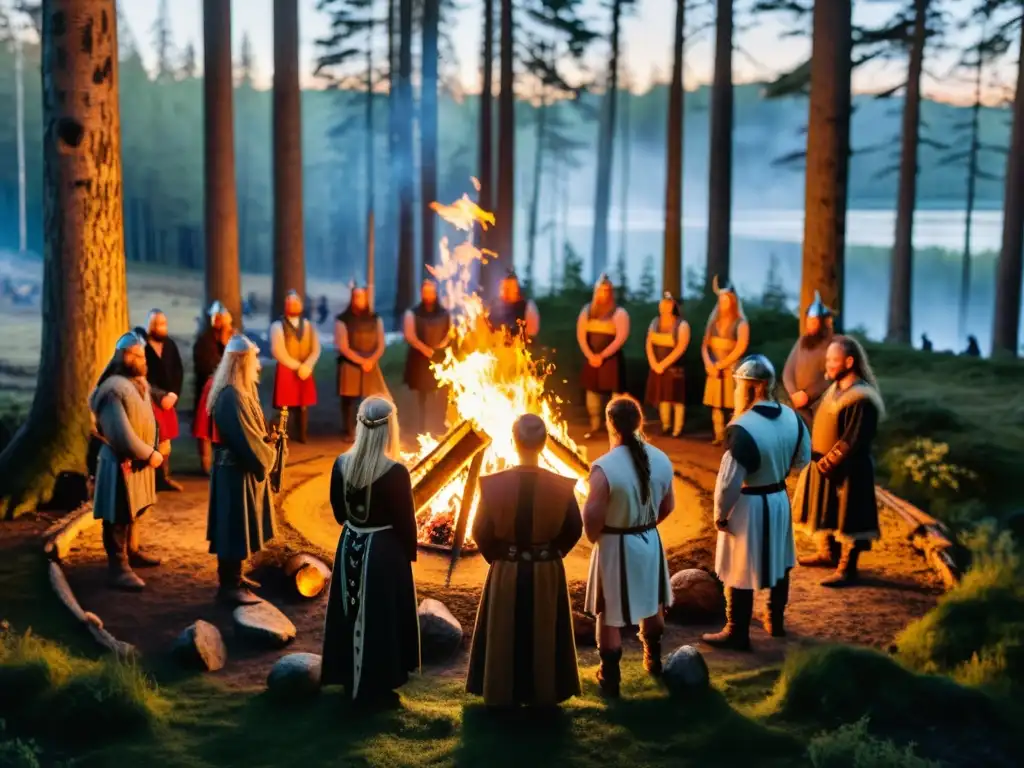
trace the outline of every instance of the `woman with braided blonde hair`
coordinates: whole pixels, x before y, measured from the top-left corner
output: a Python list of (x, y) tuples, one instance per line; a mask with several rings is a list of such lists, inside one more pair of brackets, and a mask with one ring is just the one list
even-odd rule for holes
[(330, 498), (336, 520), (344, 526), (335, 560), (326, 617), (321, 683), (343, 685), (350, 698), (366, 706), (393, 706), (399, 703), (396, 691), (420, 665), (419, 623), (411, 562), (416, 560), (417, 532), (410, 474), (398, 459), (400, 434), (396, 405), (382, 397), (372, 396), (361, 402), (356, 419), (355, 441), (351, 449), (338, 457), (332, 472)]

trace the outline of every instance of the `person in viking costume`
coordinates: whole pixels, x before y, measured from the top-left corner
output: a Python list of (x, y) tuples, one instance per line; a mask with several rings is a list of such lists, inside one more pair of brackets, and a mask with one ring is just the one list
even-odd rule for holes
[(645, 670), (654, 677), (662, 674), (661, 639), (664, 629), (663, 611), (672, 605), (668, 565), (657, 526), (674, 510), (673, 467), (667, 454), (645, 442), (642, 432), (643, 415), (639, 403), (628, 395), (612, 398), (606, 410), (607, 425), (611, 450), (593, 462), (589, 480), (589, 494), (583, 511), (584, 529), (587, 539), (595, 545), (591, 555), (585, 602), (586, 611), (597, 618), (598, 643), (600, 666), (597, 679), (603, 694), (617, 698), (620, 686), (621, 634), (623, 628), (639, 623)]
[(401, 703), (396, 692), (420, 666), (419, 622), (412, 564), (417, 558), (417, 529), (410, 473), (400, 459), (400, 434), (397, 409), (390, 400), (372, 395), (360, 404), (354, 446), (337, 458), (331, 474), (330, 501), (335, 518), (343, 527), (335, 558), (326, 614), (321, 675), (321, 685), (342, 685), (351, 699), (366, 708), (392, 707)]
[(607, 275), (601, 275), (594, 289), (592, 300), (582, 309), (577, 322), (577, 340), (586, 362), (582, 372), (581, 383), (585, 393), (586, 406), (589, 418), (589, 432), (584, 436), (589, 439), (597, 434), (603, 427), (603, 409), (607, 398), (625, 392), (625, 359), (622, 349), (629, 337), (630, 321), (628, 312), (616, 303), (614, 287)]
[(419, 434), (427, 431), (428, 426), (434, 426), (444, 411), (444, 404), (447, 394), (446, 389), (440, 386), (431, 368), (431, 364), (441, 362), (452, 337), (452, 325), (451, 314), (439, 303), (437, 283), (427, 278), (421, 285), (421, 300), (419, 304), (405, 313), (403, 324), (404, 336), (409, 346), (404, 373), (404, 380), (409, 389), (416, 393), (418, 410)]
[(168, 322), (165, 313), (159, 309), (152, 309), (148, 315), (145, 328), (138, 327), (133, 331), (144, 341), (147, 364), (147, 380), (150, 386), (150, 394), (161, 442), (158, 449), (165, 460), (156, 471), (156, 491), (168, 491), (181, 492), (184, 488), (171, 478), (169, 457), (171, 450), (171, 441), (179, 436), (179, 422), (176, 408), (184, 381), (184, 369), (176, 342), (168, 334)]
[(268, 432), (258, 393), (260, 366), (257, 346), (244, 335), (237, 334), (229, 342), (214, 377), (208, 400), (208, 407), (213, 418), (218, 436), (210, 482), (207, 534), (210, 553), (217, 556), (219, 585), (218, 599), (229, 604), (254, 604), (262, 601), (246, 587), (255, 585), (242, 575), (244, 563), (274, 537), (274, 505), (268, 477), (276, 461), (279, 436), (275, 430)]
[(814, 298), (805, 315), (803, 333), (794, 345), (787, 359), (783, 372), (783, 383), (793, 407), (809, 427), (811, 425), (821, 397), (830, 384), (825, 374), (825, 355), (833, 337), (833, 311), (822, 302), (819, 292), (815, 291)]
[(142, 590), (146, 584), (132, 569), (160, 565), (160, 559), (144, 553), (139, 544), (139, 518), (156, 503), (156, 470), (163, 464), (163, 455), (158, 451), (159, 436), (148, 384), (145, 342), (133, 332), (121, 336), (117, 342), (113, 358), (101, 375), (89, 401), (96, 436), (101, 444), (96, 463), (93, 508), (94, 517), (102, 522), (102, 540), (108, 559), (109, 575), (108, 582), (111, 587), (131, 591)]
[(581, 693), (570, 602), (563, 560), (583, 535), (582, 519), (575, 495), (576, 480), (541, 469), (538, 462), (547, 440), (546, 424), (538, 415), (525, 414), (513, 423), (513, 438), (521, 465), (480, 478), (481, 501), (473, 524), (473, 539), (489, 565), (474, 628), (466, 691), (483, 697), (486, 706), (503, 707), (518, 705), (552, 706)]
[(646, 398), (647, 403), (658, 408), (663, 434), (678, 437), (682, 434), (685, 416), (685, 377), (683, 357), (690, 341), (691, 334), (689, 324), (682, 318), (678, 301), (669, 292), (665, 292), (659, 304), (659, 315), (652, 322), (648, 329), (646, 343), (646, 352), (650, 370), (647, 381)]
[(308, 408), (317, 404), (317, 391), (313, 372), (321, 352), (319, 335), (309, 319), (303, 315), (303, 301), (294, 290), (286, 294), (283, 317), (273, 323), (270, 328), (270, 341), (272, 355), (277, 362), (274, 387), (273, 405), (276, 410), (287, 407), (296, 414), (296, 439), (301, 443), (306, 443), (308, 426)]
[(802, 419), (791, 409), (777, 402), (775, 395), (775, 371), (769, 359), (757, 353), (744, 360), (735, 371), (735, 414), (727, 428), (726, 449), (722, 458), (714, 494), (714, 517), (718, 533), (714, 571), (725, 586), (727, 625), (721, 632), (702, 636), (709, 646), (739, 650), (750, 650), (749, 632), (755, 592), (760, 589), (770, 589), (765, 627), (772, 637), (785, 637), (784, 614), (789, 594), (789, 573), (796, 563), (791, 509), (785, 481), (790, 472), (806, 466), (810, 459), (810, 436)]
[(734, 408), (734, 385), (732, 373), (737, 362), (746, 354), (749, 344), (749, 325), (734, 287), (728, 282), (720, 288), (717, 276), (713, 279), (713, 289), (717, 297), (717, 303), (708, 320), (702, 344), (701, 352), (707, 376), (703, 401), (704, 405), (711, 408), (714, 432), (713, 444), (720, 445), (725, 441), (726, 413)]
[(487, 323), (492, 332), (504, 331), (507, 342), (525, 335), (526, 342), (533, 339), (540, 330), (540, 315), (535, 303), (523, 295), (519, 279), (514, 270), (509, 269), (499, 285), (499, 294), (496, 300), (488, 305)]
[(383, 320), (369, 305), (369, 293), (366, 287), (352, 284), (349, 307), (336, 316), (334, 336), (337, 353), (337, 390), (340, 400), (342, 432), (343, 439), (351, 441), (356, 425), (356, 410), (361, 400), (374, 395), (383, 395), (390, 400), (390, 394), (379, 366), (379, 361), (386, 349), (386, 338)]
[(818, 538), (818, 551), (814, 556), (800, 559), (801, 566), (833, 567), (838, 570), (821, 584), (828, 587), (843, 587), (857, 582), (859, 557), (880, 536), (873, 461), (870, 450), (885, 411), (883, 401), (863, 347), (851, 336), (835, 336), (828, 348), (825, 363), (827, 376), (832, 383), (821, 398), (811, 431), (811, 462), (801, 474), (793, 500), (797, 527)]
[(214, 374), (223, 356), (225, 347), (233, 335), (233, 321), (231, 313), (218, 301), (214, 301), (208, 311), (209, 323), (204, 325), (200, 331), (192, 350), (194, 377), (194, 410), (192, 432), (197, 442), (202, 472), (208, 476), (212, 466), (212, 452), (211, 441), (215, 441), (212, 418), (207, 407), (208, 397)]

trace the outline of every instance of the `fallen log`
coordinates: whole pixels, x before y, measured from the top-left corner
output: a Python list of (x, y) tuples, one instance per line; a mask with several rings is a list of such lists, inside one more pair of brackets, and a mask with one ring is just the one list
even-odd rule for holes
[(947, 590), (960, 583), (962, 575), (953, 555), (954, 545), (947, 528), (939, 521), (883, 488), (876, 486), (876, 496), (881, 503), (896, 513), (908, 530), (908, 537), (913, 547), (924, 555), (927, 562), (939, 575)]
[(454, 534), (450, 561), (445, 583), (446, 587), (450, 585), (452, 576), (461, 554), (467, 531), (468, 521), (477, 492), (484, 453), (481, 449), (476, 454), (471, 461), (466, 482), (464, 488)]
[(578, 453), (553, 435), (549, 434), (544, 448), (544, 452), (550, 452), (555, 459), (569, 469), (571, 473), (581, 478), (588, 478), (592, 466)]
[(59, 520), (44, 533), (44, 552), (49, 558), (59, 561), (65, 559), (78, 536), (95, 525), (100, 521), (93, 517), (93, 508), (91, 502), (86, 502), (77, 509)]
[(118, 640), (108, 631), (104, 628), (101, 620), (96, 614), (83, 610), (73, 593), (61, 568), (57, 562), (51, 561), (49, 565), (49, 581), (56, 595), (76, 620), (82, 623), (99, 644), (123, 660), (133, 656), (136, 649), (131, 645)]
[(470, 422), (463, 421), (426, 457), (413, 468), (410, 473), (413, 477), (413, 493), (415, 509), (418, 513), (428, 506), (435, 496), (467, 467), (476, 455), (486, 449), (490, 442), (489, 436), (473, 428)]
[(323, 593), (331, 578), (331, 570), (319, 559), (309, 554), (301, 553), (292, 556), (284, 565), (283, 571), (296, 593), (305, 598), (314, 598)]

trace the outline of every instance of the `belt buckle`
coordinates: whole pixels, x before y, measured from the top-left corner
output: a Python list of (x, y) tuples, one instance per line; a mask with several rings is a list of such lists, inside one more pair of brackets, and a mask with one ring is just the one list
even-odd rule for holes
[(510, 545), (508, 549), (508, 553), (509, 559), (514, 560), (517, 558), (518, 552), (518, 548), (514, 545)]
[(532, 556), (531, 552), (527, 550), (522, 553), (522, 558), (524, 561), (529, 562), (532, 560)]

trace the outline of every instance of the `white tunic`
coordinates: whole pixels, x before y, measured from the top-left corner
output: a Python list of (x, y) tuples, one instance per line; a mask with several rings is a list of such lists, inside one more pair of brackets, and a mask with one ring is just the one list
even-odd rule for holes
[(810, 437), (802, 419), (791, 409), (778, 403), (760, 402), (730, 422), (727, 443), (728, 448), (722, 458), (714, 496), (714, 519), (728, 519), (728, 531), (718, 531), (715, 571), (726, 587), (741, 589), (757, 589), (773, 587), (795, 564), (795, 549), (790, 502), (785, 486), (786, 477), (792, 469), (800, 469), (810, 461)]
[[(657, 614), (661, 606), (670, 607), (672, 599), (668, 566), (658, 529), (654, 527), (642, 533), (602, 533), (592, 552), (585, 603), (585, 610), (592, 615), (601, 614), (603, 623), (612, 627), (626, 627)], [(620, 446), (596, 460), (592, 465), (601, 469), (608, 481), (610, 491), (605, 523), (605, 529), (632, 529), (655, 524), (662, 501), (672, 490), (673, 467), (667, 455), (655, 447), (644, 444), (651, 466), (651, 491), (648, 505), (641, 503), (640, 482), (628, 449)]]

